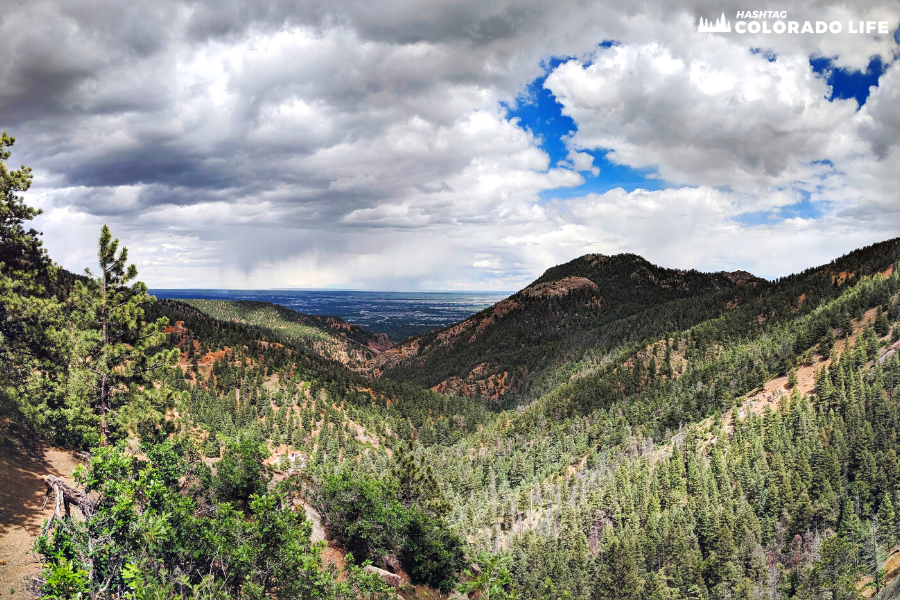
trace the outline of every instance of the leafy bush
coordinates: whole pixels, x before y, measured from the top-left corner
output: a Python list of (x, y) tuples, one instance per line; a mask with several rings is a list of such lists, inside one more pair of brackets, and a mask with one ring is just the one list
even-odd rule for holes
[(270, 472), (262, 463), (269, 455), (264, 445), (248, 437), (228, 446), (222, 458), (217, 464), (217, 478), (215, 486), (216, 498), (223, 502), (236, 502), (245, 507), (252, 496), (264, 494), (271, 476)]
[(399, 556), (413, 583), (425, 583), (438, 588), (444, 592), (448, 592), (456, 585), (458, 572), (464, 567), (463, 543), (457, 535), (450, 531), (441, 519), (431, 517), (416, 508), (407, 513), (402, 545)]
[(321, 564), (321, 545), (311, 543), (311, 525), (302, 511), (294, 510), (294, 494), (288, 489), (250, 494), (245, 512), (228, 502), (216, 503), (212, 488), (248, 491), (262, 480), (247, 463), (259, 453), (251, 444), (239, 444), (232, 450), (233, 462), (227, 485), (216, 476), (210, 485), (204, 478), (198, 452), (185, 440), (172, 440), (146, 447), (148, 462), (115, 447), (96, 448), (88, 466), (76, 475), (79, 483), (97, 501), (88, 519), (78, 521), (67, 516), (51, 522), (35, 546), (44, 559), (42, 592), (49, 598), (159, 598), (275, 598), (344, 600), (355, 599), (384, 600), (392, 597), (390, 589), (376, 576), (350, 568), (341, 582)]
[(383, 482), (365, 477), (356, 477), (347, 470), (342, 470), (336, 474), (324, 476), (318, 495), (318, 504), (327, 520), (329, 530), (358, 561), (369, 560), (380, 564), (383, 557), (395, 548), (397, 538), (403, 527), (402, 506)]
[(359, 561), (369, 560), (380, 565), (388, 554), (396, 554), (414, 583), (424, 583), (448, 592), (455, 585), (457, 574), (464, 564), (463, 544), (460, 538), (450, 530), (441, 518), (429, 514), (417, 505), (407, 508), (397, 498), (397, 483), (388, 476), (381, 480), (356, 475), (343, 468), (338, 473), (324, 476), (317, 497), (317, 503), (327, 519), (329, 530)]

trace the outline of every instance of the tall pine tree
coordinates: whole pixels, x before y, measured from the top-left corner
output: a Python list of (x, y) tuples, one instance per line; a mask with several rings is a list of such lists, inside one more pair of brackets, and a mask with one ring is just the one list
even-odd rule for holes
[(22, 421), (48, 429), (52, 427), (61, 396), (58, 383), (63, 361), (60, 357), (64, 339), (60, 307), (53, 295), (56, 282), (56, 271), (42, 246), (39, 232), (32, 228), (26, 228), (26, 224), (40, 214), (41, 210), (28, 206), (20, 194), (28, 190), (32, 182), (31, 170), (25, 166), (11, 172), (5, 162), (16, 139), (4, 133), (0, 137), (0, 416)]
[(153, 300), (143, 282), (136, 281), (137, 270), (134, 265), (127, 265), (127, 247), (119, 248), (119, 240), (112, 238), (109, 228), (104, 224), (99, 241), (99, 274), (86, 270), (87, 282), (76, 282), (73, 316), (77, 326), (70, 380), (70, 394), (89, 405), (99, 421), (99, 444), (106, 445), (112, 438), (121, 437), (130, 429), (141, 431), (163, 425), (165, 411), (174, 403), (174, 395), (167, 387), (154, 385), (179, 358), (178, 349), (160, 350), (159, 346), (166, 339), (162, 331), (168, 321), (163, 317), (151, 324), (145, 320), (145, 309)]

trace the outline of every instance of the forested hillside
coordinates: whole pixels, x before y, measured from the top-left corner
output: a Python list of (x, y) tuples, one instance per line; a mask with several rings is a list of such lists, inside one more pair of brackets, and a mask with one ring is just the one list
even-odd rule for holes
[(376, 334), (335, 317), (303, 314), (279, 305), (253, 301), (187, 300), (183, 302), (220, 321), (241, 323), (252, 326), (272, 338), (284, 340), (299, 344), (320, 355), (348, 364), (357, 364), (373, 357), (391, 346), (385, 334)]
[(900, 258), (900, 246), (895, 240), (858, 250), (827, 265), (770, 283), (746, 273), (703, 273), (660, 268), (635, 255), (588, 255), (548, 270), (536, 281), (518, 293), (460, 323), (404, 342), (370, 361), (368, 367), (374, 373), (464, 395), (504, 401), (506, 406), (534, 399), (565, 380), (575, 370), (606, 361), (625, 345), (648, 343), (670, 332), (681, 331), (707, 321), (709, 335), (745, 334), (761, 328), (763, 323), (801, 316), (855, 281)]
[[(895, 575), (893, 554), (900, 539), (900, 297), (900, 238), (864, 248), (820, 267), (772, 282), (739, 273), (707, 274), (660, 269), (635, 256), (583, 257), (550, 270), (525, 290), (461, 323), (371, 357), (370, 334), (334, 321), (315, 321), (263, 304), (215, 304), (156, 300), (149, 296), (124, 248), (105, 226), (99, 234), (98, 269), (77, 278), (53, 265), (28, 223), (37, 214), (21, 197), (31, 183), (28, 170), (10, 172), (0, 160), (0, 337), (0, 424), (88, 454), (73, 484), (47, 475), (47, 521), (34, 543), (43, 569), (29, 587), (44, 598), (250, 598), (415, 599), (428, 597), (677, 600), (857, 598), (879, 592)], [(340, 347), (360, 350), (369, 370)], [(480, 367), (474, 386), (459, 384)], [(3, 136), (4, 161), (13, 140)]]
[[(438, 588), (462, 574), (458, 551), (493, 566), (502, 593), (533, 597), (609, 598), (628, 597), (818, 597), (827, 590), (837, 597), (854, 598), (868, 575), (876, 587), (884, 582), (883, 566), (897, 537), (898, 467), (896, 439), (900, 336), (896, 242), (862, 250), (821, 269), (772, 283), (763, 301), (768, 318), (759, 319), (759, 304), (751, 304), (650, 343), (620, 346), (611, 361), (580, 371), (562, 385), (528, 405), (502, 412), (485, 403), (366, 378), (311, 356), (306, 367), (284, 348), (252, 346), (237, 355), (243, 366), (224, 360), (185, 378), (192, 419), (206, 434), (205, 453), (216, 458), (232, 438), (268, 439), (275, 464), (287, 473), (302, 473), (305, 497), (322, 512), (330, 534), (355, 555)], [(409, 547), (422, 538), (409, 507), (422, 511), (430, 547), (442, 551), (420, 564)]]

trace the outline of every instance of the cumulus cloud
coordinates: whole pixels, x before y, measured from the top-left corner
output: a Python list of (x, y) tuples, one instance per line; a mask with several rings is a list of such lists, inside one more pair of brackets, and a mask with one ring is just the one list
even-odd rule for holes
[(696, 44), (689, 56), (680, 56), (656, 43), (614, 47), (594, 52), (589, 63), (572, 60), (556, 68), (545, 83), (579, 126), (571, 144), (580, 149), (609, 149), (609, 160), (633, 167), (656, 167), (663, 178), (676, 183), (728, 186), (741, 190), (759, 190), (819, 175), (823, 169), (810, 164), (853, 149), (839, 147), (841, 130), (850, 127), (857, 105), (855, 100), (826, 101), (827, 84), (812, 74), (807, 57), (795, 56), (769, 62), (765, 57), (725, 41), (725, 37), (709, 37)]
[[(130, 2), (37, 0), (5, 7), (0, 17), (0, 125), (18, 138), (14, 159), (36, 167), (31, 200), (47, 210), (39, 221), (54, 259), (77, 271), (91, 262), (98, 224), (108, 222), (129, 247), (151, 286), (327, 286), (512, 289), (550, 265), (588, 251), (634, 251), (673, 266), (707, 268), (749, 267), (765, 276), (829, 259), (835, 251), (899, 233), (900, 74), (892, 35), (773, 36), (699, 35), (695, 20), (748, 7), (662, 0), (623, 7), (613, 2), (415, 0), (401, 9), (388, 0), (285, 3), (164, 0)], [(541, 146), (541, 132), (528, 131), (507, 110), (539, 75), (578, 130), (565, 140), (568, 155), (555, 165)], [(809, 56), (830, 57), (836, 66), (863, 70), (874, 54), (890, 65), (861, 110), (853, 99), (828, 101), (828, 84), (809, 67)], [(593, 157), (604, 153), (611, 163), (652, 170), (668, 190), (573, 193), (603, 173)], [(869, 0), (848, 5), (831, 2), (789, 3), (790, 18), (820, 20), (877, 19), (900, 23), (900, 8)], [(803, 200), (819, 207), (817, 218), (786, 217), (779, 211)], [(767, 212), (773, 223), (749, 226), (740, 215)], [(547, 70), (550, 57), (568, 57)], [(841, 242), (816, 243), (819, 234)]]

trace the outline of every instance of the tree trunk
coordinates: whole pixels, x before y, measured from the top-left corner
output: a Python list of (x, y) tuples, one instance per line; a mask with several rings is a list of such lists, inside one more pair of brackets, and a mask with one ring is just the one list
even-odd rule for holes
[[(101, 376), (100, 387), (100, 415), (101, 421), (100, 446), (108, 446), (108, 428), (107, 415), (109, 411), (109, 399), (110, 389), (109, 374), (105, 373)], [(101, 356), (105, 355), (105, 350), (109, 344), (108, 320), (105, 313), (102, 318), (101, 345)], [(103, 310), (106, 310), (105, 303), (107, 291), (106, 272), (105, 264), (101, 284), (101, 294)]]
[(101, 378), (100, 409), (101, 422), (100, 427), (100, 446), (107, 446), (108, 429), (107, 416), (109, 409), (109, 388), (108, 375), (104, 374)]

